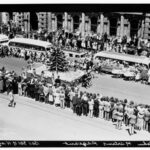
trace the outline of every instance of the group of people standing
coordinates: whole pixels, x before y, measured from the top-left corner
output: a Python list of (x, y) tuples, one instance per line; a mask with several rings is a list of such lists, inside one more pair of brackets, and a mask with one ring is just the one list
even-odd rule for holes
[[(33, 70), (33, 74), (28, 75), (24, 69), (20, 76), (16, 76), (15, 72), (11, 72), (11, 74), (6, 74), (5, 67), (1, 71), (0, 87), (3, 87), (0, 92), (8, 92), (10, 99), (10, 104), (15, 101), (13, 95), (18, 94), (21, 96), (30, 97), (36, 101), (43, 102), (47, 104), (54, 105), (63, 109), (68, 108), (72, 109), (73, 113), (79, 116), (86, 116), (99, 118), (107, 121), (111, 121), (116, 124), (116, 128), (121, 130), (124, 125), (128, 127), (131, 135), (135, 133), (138, 130), (144, 130), (150, 132), (150, 105), (136, 104), (132, 101), (128, 102), (127, 100), (120, 100), (116, 98), (112, 97), (106, 97), (101, 94), (97, 93), (90, 93), (81, 91), (77, 85), (71, 85), (61, 82), (59, 75), (56, 79), (53, 74), (51, 79), (44, 78), (44, 74), (42, 71), (40, 76), (37, 75), (35, 69)], [(13, 105), (17, 105), (14, 102)]]

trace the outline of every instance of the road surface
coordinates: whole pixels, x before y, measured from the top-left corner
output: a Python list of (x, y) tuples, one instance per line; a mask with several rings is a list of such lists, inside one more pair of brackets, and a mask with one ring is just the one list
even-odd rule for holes
[(123, 126), (121, 130), (115, 129), (115, 123), (98, 118), (83, 117), (79, 117), (72, 113), (70, 109), (63, 110), (58, 107), (52, 106), (48, 104), (37, 102), (29, 98), (19, 97), (20, 96), (15, 96), (17, 103), (16, 108), (12, 108), (8, 107), (8, 96), (5, 94), (1, 94), (0, 97), (0, 140), (58, 140), (150, 140), (150, 134), (145, 131), (138, 132), (134, 135), (130, 136), (128, 132), (128, 127)]

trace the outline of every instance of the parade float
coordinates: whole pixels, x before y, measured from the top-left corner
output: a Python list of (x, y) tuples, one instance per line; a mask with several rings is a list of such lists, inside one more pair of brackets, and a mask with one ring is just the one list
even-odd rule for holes
[(37, 65), (35, 64), (30, 67), (27, 72), (29, 76), (33, 74), (33, 69), (36, 73), (36, 75), (40, 77), (42, 72), (43, 74), (45, 79), (51, 81), (53, 77), (54, 78), (56, 79), (59, 75), (60, 80), (65, 83), (72, 84), (78, 84), (78, 80), (82, 78), (86, 73), (84, 71), (80, 70), (70, 70), (68, 64), (66, 57), (63, 51), (58, 48), (56, 48), (51, 54), (51, 56), (46, 64), (40, 64), (40, 63)]

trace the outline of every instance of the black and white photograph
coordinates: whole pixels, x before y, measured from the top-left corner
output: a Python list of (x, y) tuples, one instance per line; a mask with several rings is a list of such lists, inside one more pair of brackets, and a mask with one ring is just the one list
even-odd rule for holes
[(137, 4), (117, 4), (57, 4), (48, 4), (4, 5), (0, 4), (0, 105), (0, 146), (26, 146), (39, 146), (42, 141), (52, 142), (57, 148), (57, 142), (62, 141), (62, 146), (97, 146), (99, 142), (103, 141), (102, 146), (131, 146), (133, 142), (140, 142), (139, 146), (150, 146), (150, 132), (150, 4), (145, 5)]

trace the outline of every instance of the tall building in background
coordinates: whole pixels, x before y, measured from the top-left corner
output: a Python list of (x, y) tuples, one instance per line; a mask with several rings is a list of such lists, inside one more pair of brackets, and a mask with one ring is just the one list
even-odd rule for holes
[(22, 30), (28, 33), (32, 31), (36, 31), (40, 29), (45, 29), (50, 32), (52, 32), (62, 28), (67, 32), (76, 32), (81, 33), (82, 37), (92, 34), (97, 33), (101, 35), (105, 33), (112, 36), (119, 36), (121, 37), (125, 35), (128, 37), (136, 36), (144, 38), (150, 40), (150, 14), (148, 13), (137, 12), (133, 13), (127, 12), (119, 12), (107, 13), (99, 12), (95, 13), (93, 12), (89, 13), (79, 12), (34, 12), (36, 13), (30, 12), (4, 12), (0, 13), (0, 23), (6, 23), (10, 20), (13, 20), (16, 24), (22, 28)]

